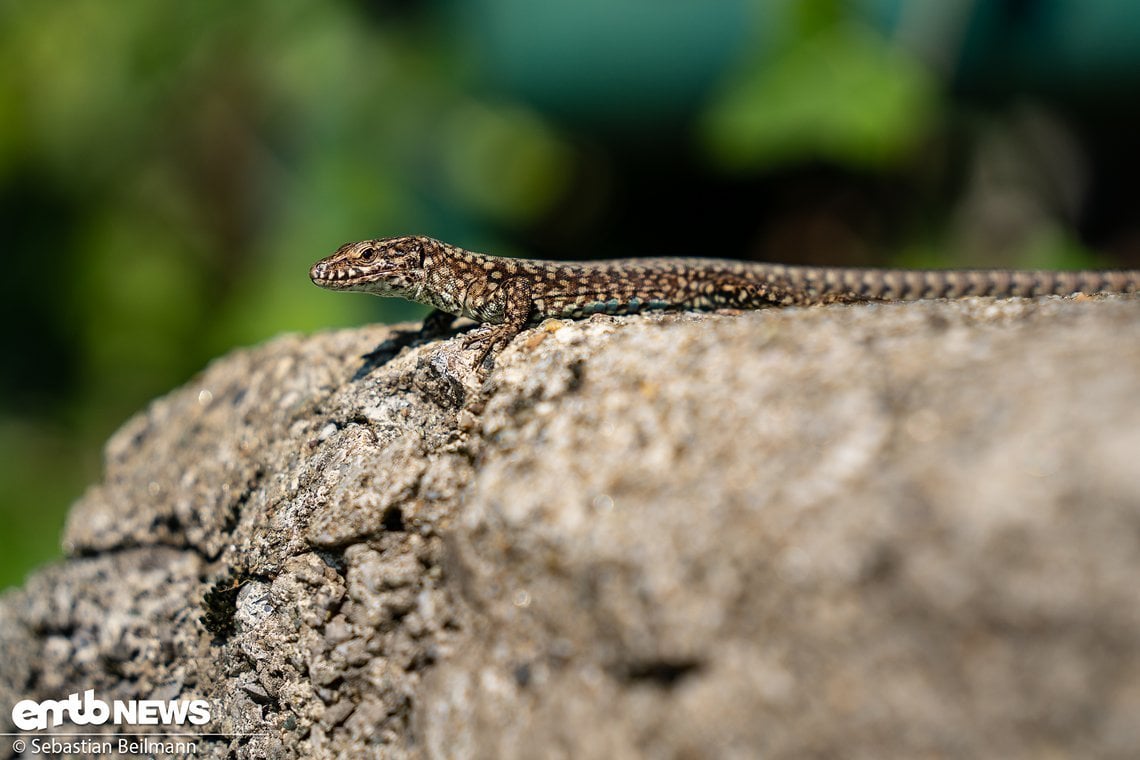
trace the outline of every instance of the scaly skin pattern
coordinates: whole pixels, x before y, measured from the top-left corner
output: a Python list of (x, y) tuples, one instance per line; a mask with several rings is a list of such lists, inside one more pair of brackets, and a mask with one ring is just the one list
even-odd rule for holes
[(655, 310), (759, 309), (769, 307), (980, 296), (1011, 297), (1105, 293), (1134, 293), (1140, 291), (1140, 271), (1099, 271), (910, 270), (803, 267), (718, 259), (654, 258), (585, 262), (563, 262), (506, 258), (474, 253), (427, 237), (407, 236), (348, 243), (312, 266), (310, 276), (315, 285), (332, 290), (357, 291), (402, 298), (435, 307), (424, 323), (424, 334), (439, 334), (461, 315), (484, 325), (463, 338), (466, 346), (480, 348), (477, 365), (506, 346), (527, 325), (548, 318), (581, 318), (597, 313), (616, 315)]

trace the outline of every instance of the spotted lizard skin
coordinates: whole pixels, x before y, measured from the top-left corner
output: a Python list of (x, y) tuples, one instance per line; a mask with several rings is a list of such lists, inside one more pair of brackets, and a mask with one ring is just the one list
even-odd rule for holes
[(1140, 270), (1032, 271), (978, 270), (920, 270), (807, 267), (719, 259), (653, 258), (584, 262), (563, 262), (507, 258), (475, 253), (424, 236), (402, 236), (346, 244), (311, 267), (310, 277), (319, 287), (403, 298), (435, 307), (425, 322), (424, 333), (434, 334), (445, 330), (457, 316), (478, 320), (484, 326), (465, 336), (465, 345), (480, 347), (478, 364), (504, 347), (527, 325), (548, 318), (581, 318), (597, 313), (617, 315), (656, 310), (756, 309), (770, 307), (981, 296), (1012, 297), (1106, 293), (1134, 293), (1140, 291)]

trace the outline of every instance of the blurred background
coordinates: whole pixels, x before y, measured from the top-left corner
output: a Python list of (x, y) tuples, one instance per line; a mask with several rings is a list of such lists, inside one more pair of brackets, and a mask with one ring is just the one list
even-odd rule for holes
[(708, 255), (814, 264), (1017, 267), (1140, 267), (1140, 5), (1109, 0), (547, 0), (262, 0), (161, 3), (139, 0), (0, 0), (0, 210), (5, 348), (0, 383), (0, 587), (20, 583), (30, 568), (56, 557), (65, 509), (99, 473), (102, 441), (149, 400), (187, 380), (214, 356), (283, 333), (421, 316), (418, 306), (317, 290), (306, 278), (308, 265), (348, 240), (420, 232), (488, 253), (569, 259), (639, 255)]

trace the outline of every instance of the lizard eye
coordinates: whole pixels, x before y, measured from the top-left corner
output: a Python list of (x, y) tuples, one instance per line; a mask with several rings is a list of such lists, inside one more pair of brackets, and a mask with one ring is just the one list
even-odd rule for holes
[(359, 260), (366, 263), (372, 261), (375, 257), (375, 250), (372, 248), (367, 248), (358, 253), (358, 258)]

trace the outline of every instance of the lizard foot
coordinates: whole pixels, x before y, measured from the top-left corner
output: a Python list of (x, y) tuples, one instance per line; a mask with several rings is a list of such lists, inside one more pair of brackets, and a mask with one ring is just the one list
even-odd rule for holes
[(474, 349), (478, 351), (474, 367), (478, 368), (482, 367), (489, 357), (492, 361), (511, 341), (518, 334), (519, 330), (507, 324), (500, 324), (496, 325), (483, 325), (462, 336), (460, 340), (464, 349)]

